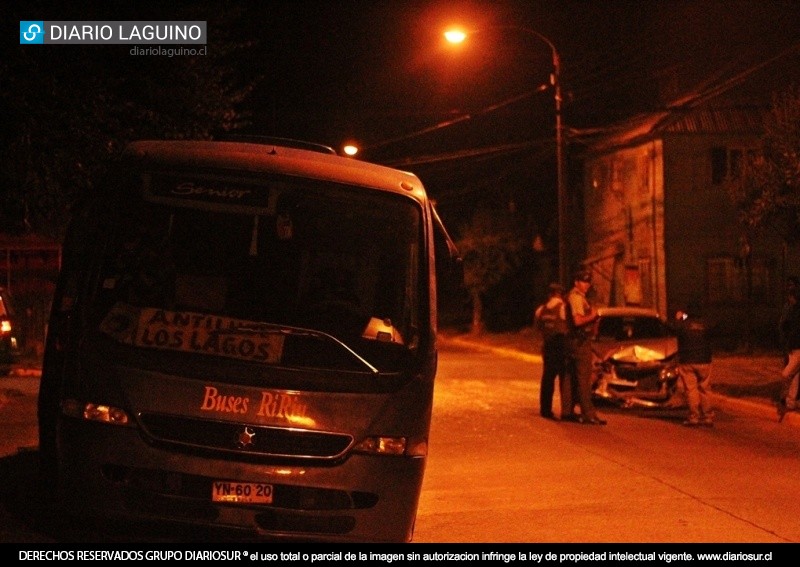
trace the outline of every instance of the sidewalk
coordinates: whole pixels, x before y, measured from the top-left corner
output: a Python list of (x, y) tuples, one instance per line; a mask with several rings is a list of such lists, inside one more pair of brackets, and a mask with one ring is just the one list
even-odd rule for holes
[[(714, 353), (712, 383), (712, 391), (717, 405), (733, 405), (765, 419), (776, 421), (777, 415), (773, 399), (780, 387), (780, 373), (783, 365), (780, 353), (764, 353), (751, 354)], [(509, 333), (488, 333), (478, 336), (456, 332), (452, 330), (440, 329), (439, 338), (443, 343), (490, 351), (501, 356), (509, 356), (530, 362), (541, 363), (540, 342), (531, 328), (525, 328), (517, 332)], [(800, 411), (788, 412), (783, 421), (784, 424), (800, 425)]]

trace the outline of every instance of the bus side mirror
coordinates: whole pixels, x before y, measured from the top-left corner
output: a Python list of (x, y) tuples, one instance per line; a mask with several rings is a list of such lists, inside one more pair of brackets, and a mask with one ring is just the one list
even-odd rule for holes
[(463, 283), (464, 276), (463, 267), (463, 262), (456, 245), (450, 236), (445, 227), (434, 206), (431, 204), (431, 209), (434, 226), (434, 245), (436, 260), (436, 265), (437, 275), (451, 282), (457, 281), (459, 284)]

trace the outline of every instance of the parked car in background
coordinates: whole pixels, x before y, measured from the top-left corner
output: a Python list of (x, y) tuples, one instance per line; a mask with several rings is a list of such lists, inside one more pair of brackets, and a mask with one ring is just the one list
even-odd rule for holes
[(625, 407), (679, 407), (685, 403), (675, 364), (677, 349), (677, 337), (655, 309), (632, 307), (599, 307), (592, 348), (595, 356), (595, 373), (593, 385), (593, 393), (596, 399), (604, 400)]
[(5, 375), (9, 373), (13, 364), (21, 353), (21, 346), (19, 336), (19, 331), (18, 320), (16, 319), (11, 296), (7, 289), (0, 287), (0, 375)]

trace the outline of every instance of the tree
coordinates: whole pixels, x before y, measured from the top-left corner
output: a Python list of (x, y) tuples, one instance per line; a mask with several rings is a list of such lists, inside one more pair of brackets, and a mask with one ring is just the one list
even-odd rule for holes
[(501, 281), (519, 267), (523, 257), (526, 240), (522, 231), (512, 214), (508, 212), (484, 209), (480, 209), (474, 215), (469, 223), (461, 230), (461, 236), (456, 243), (463, 259), (464, 283), (472, 301), (472, 318), (471, 333), (480, 335), (485, 329), (483, 313), (483, 297), (486, 292)]
[(800, 89), (792, 85), (787, 91), (774, 95), (771, 111), (765, 123), (765, 132), (761, 151), (745, 159), (740, 176), (729, 181), (727, 189), (738, 209), (741, 222), (749, 228), (755, 229), (768, 227), (777, 230), (788, 244), (800, 242)]
[[(249, 47), (246, 42), (227, 38), (235, 33), (237, 13), (231, 10), (208, 22), (209, 41), (204, 52), (171, 56), (133, 53), (130, 45), (41, 46), (19, 45), (0, 64), (0, 100), (3, 110), (4, 131), (0, 135), (3, 151), (0, 155), (0, 224), (3, 232), (22, 232), (32, 230), (58, 238), (62, 237), (71, 204), (93, 190), (95, 180), (101, 176), (107, 163), (131, 140), (145, 138), (209, 138), (212, 132), (231, 131), (248, 118), (238, 109), (251, 87), (240, 82), (235, 63), (246, 58), (241, 54)], [(177, 20), (206, 19), (187, 6)], [(168, 47), (203, 49), (200, 45)]]

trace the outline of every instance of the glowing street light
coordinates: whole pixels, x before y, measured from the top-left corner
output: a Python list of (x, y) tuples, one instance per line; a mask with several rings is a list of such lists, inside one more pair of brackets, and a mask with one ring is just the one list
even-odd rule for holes
[[(541, 33), (528, 28), (517, 26), (493, 26), (489, 29), (506, 29), (518, 31), (534, 36), (548, 45), (552, 52), (553, 72), (551, 76), (551, 83), (554, 89), (556, 153), (557, 180), (558, 220), (558, 250), (559, 280), (562, 285), (568, 285), (567, 276), (567, 267), (566, 224), (567, 208), (565, 154), (562, 118), (562, 99), (560, 79), (560, 56), (553, 42)], [(449, 29), (443, 33), (447, 41), (451, 43), (462, 43), (467, 38), (467, 32), (457, 29)], [(481, 30), (475, 30), (470, 33), (477, 33)]]
[(344, 153), (348, 156), (354, 156), (358, 153), (359, 149), (357, 146), (350, 144), (346, 144), (343, 148)]
[(444, 31), (444, 35), (448, 42), (456, 44), (461, 43), (465, 40), (467, 36), (465, 32), (457, 29)]

